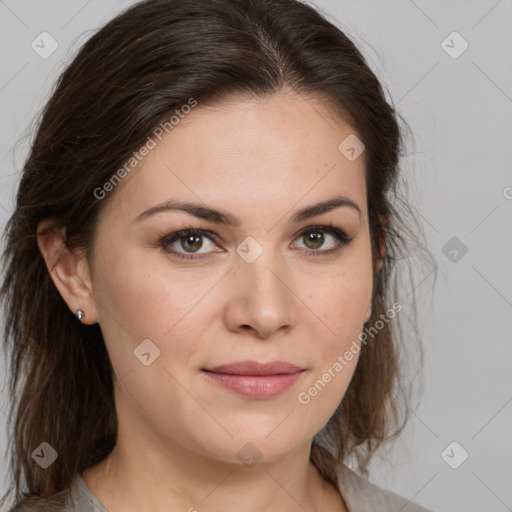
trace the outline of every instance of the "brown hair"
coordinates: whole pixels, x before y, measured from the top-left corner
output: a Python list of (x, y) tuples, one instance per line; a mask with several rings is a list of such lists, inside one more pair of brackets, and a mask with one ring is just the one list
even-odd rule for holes
[[(11, 436), (10, 469), (16, 501), (31, 496), (46, 504), (60, 491), (64, 492), (76, 473), (103, 460), (115, 446), (117, 422), (113, 393), (112, 369), (99, 325), (80, 324), (57, 291), (38, 248), (36, 230), (41, 219), (53, 218), (57, 227), (65, 227), (65, 238), (68, 249), (85, 248), (90, 258), (98, 212), (108, 199), (98, 200), (94, 193), (143, 145), (153, 130), (193, 97), (200, 106), (247, 94), (259, 98), (288, 88), (301, 95), (324, 99), (354, 129), (365, 145), (367, 195), (373, 258), (378, 258), (380, 241), (385, 240), (386, 254), (382, 268), (374, 275), (373, 312), (367, 325), (374, 325), (398, 298), (397, 262), (411, 256), (408, 244), (422, 228), (409, 229), (404, 219), (406, 214), (414, 220), (407, 202), (400, 200), (398, 160), (403, 147), (403, 137), (394, 108), (386, 101), (381, 84), (351, 40), (322, 14), (298, 0), (144, 0), (131, 6), (90, 37), (60, 76), (42, 114), (22, 172), (14, 212), (6, 227), (5, 272), (1, 293), (5, 308), (5, 350), (9, 352), (9, 388), (11, 396), (8, 427)], [(363, 473), (371, 456), (383, 441), (394, 438), (403, 428), (408, 417), (399, 361), (404, 334), (398, 317), (387, 323), (362, 347), (359, 362), (343, 400), (324, 429), (314, 439), (311, 459), (326, 479), (334, 482), (333, 463), (355, 457)], [(57, 461), (43, 470), (30, 455), (43, 442), (49, 443), (59, 453)], [(412, 309), (416, 328), (414, 291)]]

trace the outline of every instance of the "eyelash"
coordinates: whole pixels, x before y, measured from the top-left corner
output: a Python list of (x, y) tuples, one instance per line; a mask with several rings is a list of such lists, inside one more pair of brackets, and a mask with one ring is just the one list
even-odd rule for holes
[[(199, 255), (192, 255), (184, 256), (184, 253), (169, 248), (168, 246), (181, 238), (191, 234), (200, 235), (204, 236), (215, 243), (217, 239), (216, 235), (206, 230), (190, 228), (184, 229), (167, 235), (160, 240), (160, 245), (163, 250), (174, 257), (185, 260), (205, 259), (209, 254), (202, 253)], [(306, 251), (306, 256), (320, 257), (327, 256), (339, 252), (343, 247), (348, 245), (352, 240), (341, 230), (332, 226), (312, 226), (301, 231), (296, 238), (300, 238), (309, 233), (326, 233), (332, 235), (336, 241), (336, 247), (324, 251), (318, 250), (314, 251), (312, 250)]]

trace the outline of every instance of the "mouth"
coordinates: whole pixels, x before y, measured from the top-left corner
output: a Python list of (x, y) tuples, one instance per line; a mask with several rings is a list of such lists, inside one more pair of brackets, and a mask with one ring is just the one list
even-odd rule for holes
[(278, 361), (266, 363), (260, 363), (253, 361), (242, 361), (201, 370), (206, 376), (217, 384), (229, 390), (248, 397), (256, 399), (271, 398), (279, 395), (293, 386), (305, 371), (305, 369), (287, 362)]

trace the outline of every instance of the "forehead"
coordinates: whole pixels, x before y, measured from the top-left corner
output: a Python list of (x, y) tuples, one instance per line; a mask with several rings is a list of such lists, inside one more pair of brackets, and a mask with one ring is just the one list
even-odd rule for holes
[(363, 211), (366, 202), (364, 153), (354, 160), (348, 159), (340, 149), (340, 143), (356, 134), (349, 125), (329, 110), (327, 104), (318, 99), (296, 94), (280, 93), (262, 99), (238, 98), (212, 105), (198, 105), (178, 122), (148, 153), (114, 195), (110, 206), (130, 217), (154, 204), (174, 198), (193, 201), (203, 201), (209, 205), (221, 207), (228, 204), (237, 209), (261, 216), (265, 211), (286, 211), (299, 203), (303, 206), (341, 193), (357, 201)]

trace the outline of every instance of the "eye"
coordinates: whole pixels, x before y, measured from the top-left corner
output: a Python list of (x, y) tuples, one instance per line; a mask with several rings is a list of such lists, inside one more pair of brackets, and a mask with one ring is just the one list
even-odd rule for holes
[[(317, 256), (327, 256), (340, 251), (345, 246), (349, 244), (352, 240), (341, 230), (332, 226), (314, 226), (302, 231), (298, 237), (300, 240), (304, 240), (307, 249), (314, 249), (311, 251), (306, 251), (306, 255)], [(328, 241), (330, 236), (331, 240), (330, 248), (319, 250), (325, 244), (326, 238)]]
[[(204, 252), (198, 252), (204, 245), (204, 239), (213, 244), (215, 240), (215, 236), (211, 233), (200, 229), (185, 229), (166, 236), (161, 240), (160, 244), (164, 249), (166, 251), (179, 258), (186, 259), (203, 259), (207, 253), (211, 252), (211, 249)], [(189, 255), (187, 255), (173, 247), (169, 248), (171, 246), (175, 243)], [(208, 244), (206, 244), (206, 248), (208, 249)]]
[[(215, 234), (205, 230), (188, 228), (169, 234), (160, 240), (160, 246), (168, 253), (178, 258), (191, 260), (192, 259), (202, 259), (208, 257), (209, 253), (214, 252), (221, 252), (215, 250), (216, 242), (217, 238)], [(305, 252), (307, 256), (327, 256), (340, 251), (344, 246), (349, 244), (352, 239), (347, 236), (342, 230), (332, 226), (312, 226), (302, 231), (296, 238), (305, 242), (307, 250)], [(320, 250), (320, 249), (331, 237), (330, 248)], [(208, 244), (212, 244), (213, 248), (208, 248)], [(206, 248), (204, 242), (207, 239)], [(206, 250), (199, 252), (202, 249)]]

